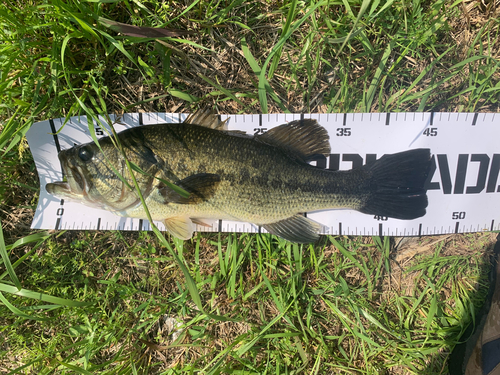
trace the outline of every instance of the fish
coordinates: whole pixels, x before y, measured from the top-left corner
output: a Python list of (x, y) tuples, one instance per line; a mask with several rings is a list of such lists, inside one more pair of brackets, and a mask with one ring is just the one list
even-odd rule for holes
[[(384, 155), (372, 163), (346, 171), (333, 171), (317, 167), (310, 162), (320, 155), (329, 156), (331, 149), (328, 132), (317, 120), (304, 118), (275, 127), (262, 134), (252, 135), (226, 129), (226, 124), (209, 111), (198, 111), (179, 124), (145, 125), (125, 130), (117, 134), (120, 147), (112, 136), (100, 138), (99, 145), (91, 142), (60, 151), (58, 155), (65, 180), (46, 184), (46, 191), (54, 196), (110, 211), (124, 217), (147, 219), (146, 212), (132, 180), (133, 174), (153, 220), (162, 221), (173, 236), (184, 240), (191, 239), (197, 225), (211, 219), (218, 219), (248, 222), (264, 228), (269, 232), (295, 243), (312, 243), (318, 240), (322, 225), (310, 219), (303, 213), (332, 209), (351, 209), (370, 215), (406, 220), (411, 220), (424, 216), (428, 205), (426, 182), (431, 166), (430, 149), (420, 148)], [(134, 166), (133, 171), (127, 169), (125, 158)]]

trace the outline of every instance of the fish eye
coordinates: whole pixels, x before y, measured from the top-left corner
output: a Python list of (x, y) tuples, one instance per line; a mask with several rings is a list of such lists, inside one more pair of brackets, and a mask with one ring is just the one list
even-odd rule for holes
[(78, 156), (82, 161), (87, 162), (91, 160), (93, 156), (93, 153), (91, 149), (87, 146), (83, 147), (78, 151)]

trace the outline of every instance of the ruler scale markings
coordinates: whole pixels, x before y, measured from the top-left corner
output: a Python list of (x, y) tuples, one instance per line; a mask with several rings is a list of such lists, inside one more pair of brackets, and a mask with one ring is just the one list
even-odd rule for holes
[(98, 218), (96, 228), (98, 230), (100, 230), (101, 220), (101, 218)]
[(379, 223), (379, 237), (382, 237), (383, 235), (383, 224), (381, 223)]
[(459, 223), (457, 220), (455, 227), (455, 233), (458, 233), (459, 229)]
[(342, 222), (339, 222), (338, 233), (340, 235), (342, 235)]
[(139, 219), (138, 224), (138, 231), (142, 231), (143, 229), (143, 219)]
[(472, 125), (472, 126), (476, 126), (477, 123), (478, 113), (475, 113), (473, 118)]
[[(57, 131), (55, 127), (54, 120), (50, 118), (49, 122), (53, 137), (57, 152), (58, 154), (61, 150), (61, 149), (58, 136)], [(62, 217), (64, 212), (64, 208), (63, 207), (59, 207), (56, 212), (57, 218), (55, 226), (55, 229), (58, 230), (60, 226), (61, 220)], [(60, 199), (60, 206), (64, 206), (64, 199)], [(61, 169), (61, 172), (64, 178), (64, 174), (62, 170)]]
[(222, 232), (222, 220), (219, 220), (218, 223), (218, 231), (219, 233)]
[[(498, 205), (494, 203), (495, 193), (500, 193), (500, 152), (489, 146), (481, 144), (466, 142), (477, 134), (492, 143), (500, 133), (500, 128), (489, 123), (496, 119), (496, 114), (485, 114), (479, 119), (479, 113), (457, 113), (456, 117), (450, 113), (433, 113), (422, 113), (422, 125), (431, 124), (440, 129), (437, 138), (420, 137), (418, 148), (430, 147), (434, 158), (435, 169), (430, 179), (432, 187), (429, 191), (429, 206), (419, 233), (424, 234), (423, 224), (428, 224), (427, 234), (437, 234), (440, 226), (442, 233), (447, 231), (439, 224), (439, 220), (446, 226), (451, 214), (439, 210), (444, 205), (440, 202), (445, 200), (452, 211), (467, 211), (467, 217), (462, 228), (458, 223), (458, 232), (489, 229), (494, 230), (500, 226), (495, 214), (489, 215), (487, 209), (479, 211), (479, 207), (490, 207), (498, 210)], [(373, 155), (381, 155), (385, 152), (390, 153), (399, 151), (398, 147), (392, 147), (393, 141), (399, 137), (397, 135), (387, 142), (389, 151), (382, 147), (370, 146), (363, 152), (363, 146), (357, 145), (359, 133), (356, 137), (342, 138), (339, 151), (333, 147), (335, 153), (326, 158), (325, 167), (329, 169), (335, 169), (335, 158), (339, 159), (339, 169), (351, 169), (354, 156), (359, 153), (365, 165)], [(353, 114), (353, 120), (364, 131), (364, 125), (371, 126), (375, 132), (381, 130), (387, 124), (394, 126), (393, 131), (397, 133), (406, 125), (403, 121), (411, 121), (412, 117), (417, 120), (414, 125), (417, 132), (420, 128), (420, 117), (414, 112), (392, 113), (379, 113)], [(67, 148), (74, 144), (87, 142), (84, 138), (63, 132), (58, 137), (54, 136), (59, 119), (45, 121), (45, 127), (51, 124), (54, 128), (49, 136), (53, 147), (56, 148), (56, 137), (60, 148)], [(124, 115), (122, 118), (127, 128), (138, 124), (145, 125), (148, 116), (152, 123), (162, 122), (164, 118), (163, 114), (155, 116), (148, 113), (138, 113), (133, 115)], [(91, 212), (81, 225), (85, 228), (95, 228), (100, 219), (99, 230), (113, 226), (114, 219), (110, 218), (108, 223), (106, 217), (98, 217), (97, 213)], [(78, 229), (80, 225), (71, 220), (67, 221), (65, 218), (73, 215), (75, 208), (71, 205), (65, 204), (65, 217), (59, 217), (58, 229), (65, 227)], [(408, 235), (412, 221), (397, 223), (381, 233), (394, 233)], [(348, 113), (335, 114), (336, 122), (322, 124), (330, 134), (335, 131), (334, 127), (340, 125), (341, 120), (346, 126)], [(88, 134), (85, 117), (81, 120), (73, 119), (68, 123), (68, 129), (81, 127), (82, 131)], [(341, 213), (343, 229), (339, 234), (355, 232), (349, 228), (353, 221), (347, 216), (345, 220)], [(250, 126), (256, 123), (263, 115), (243, 116), (243, 120), (234, 115), (234, 121), (249, 120)], [(364, 216), (360, 222), (366, 223), (365, 233), (377, 232), (376, 221), (372, 225)], [(456, 119), (464, 129), (464, 134), (455, 136), (453, 128)], [(310, 117), (324, 121), (329, 118), (329, 114), (315, 114)], [(290, 115), (276, 114), (275, 118), (282, 120), (291, 120)], [(294, 114), (291, 119), (308, 118), (309, 114)], [(132, 226), (122, 223), (119, 228), (136, 229), (136, 225)], [(324, 221), (316, 219), (327, 228), (331, 225), (328, 219)], [(482, 223), (479, 214), (492, 217)], [(457, 227), (452, 224), (448, 231), (453, 234)], [(178, 113), (166, 116), (170, 122)], [(361, 124), (360, 121), (367, 122), (373, 120), (374, 124)], [(482, 198), (491, 203), (481, 204)], [(41, 224), (34, 222), (34, 225), (47, 225), (40, 220)], [(50, 169), (55, 163), (50, 160), (49, 165)], [(53, 207), (54, 198), (47, 207)], [(311, 218), (315, 219), (315, 213), (310, 213)], [(477, 127), (467, 133), (471, 126)], [(416, 224), (412, 232), (416, 235)], [(249, 230), (248, 226), (243, 226), (243, 230)], [(462, 202), (466, 203), (464, 207), (459, 206)], [(145, 228), (143, 221), (141, 231)], [(483, 120), (486, 126), (481, 126)], [(435, 233), (431, 233), (434, 226)], [(241, 229), (239, 224), (236, 229)]]
[[(422, 233), (422, 224), (419, 224), (418, 236), (420, 237)], [(413, 230), (412, 228), (412, 232), (413, 234)]]
[(55, 129), (54, 120), (50, 118), (49, 122), (53, 137), (56, 148), (58, 153), (61, 151), (60, 145), (58, 137), (57, 130)]

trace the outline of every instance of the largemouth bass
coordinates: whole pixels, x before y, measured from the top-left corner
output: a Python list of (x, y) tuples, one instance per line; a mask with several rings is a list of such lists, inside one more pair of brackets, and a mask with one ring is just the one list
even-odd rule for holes
[[(309, 243), (317, 240), (321, 225), (305, 217), (302, 213), (319, 210), (343, 208), (356, 210), (367, 214), (409, 220), (425, 215), (428, 202), (425, 186), (431, 163), (429, 149), (417, 149), (384, 156), (369, 165), (347, 171), (331, 171), (315, 167), (308, 163), (314, 156), (330, 154), (329, 134), (316, 120), (310, 119), (295, 121), (276, 127), (261, 135), (251, 136), (221, 129), (225, 125), (213, 114), (198, 112), (181, 124), (166, 124), (143, 126), (126, 130), (118, 134), (121, 150), (112, 143), (117, 141), (108, 136), (99, 140), (100, 148), (92, 142), (61, 151), (58, 155), (67, 181), (46, 184), (46, 189), (50, 194), (114, 212), (121, 216), (146, 219), (146, 213), (135, 189), (123, 155), (135, 166), (134, 174), (153, 220), (163, 221), (170, 234), (182, 239), (191, 239), (196, 223), (202, 223), (204, 219), (222, 219), (248, 222), (264, 227), (267, 231), (294, 242)], [(170, 181), (190, 194), (184, 195), (164, 181)]]

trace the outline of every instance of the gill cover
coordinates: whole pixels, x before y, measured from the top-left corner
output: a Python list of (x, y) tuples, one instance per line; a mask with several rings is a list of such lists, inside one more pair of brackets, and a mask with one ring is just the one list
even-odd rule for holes
[[(61, 151), (58, 155), (66, 181), (46, 184), (46, 189), (50, 194), (82, 203), (89, 206), (114, 211), (120, 211), (140, 203), (138, 196), (133, 187), (133, 181), (126, 166), (125, 160), (110, 138), (105, 136), (99, 141), (102, 151), (92, 142)], [(136, 180), (143, 194), (147, 194), (151, 190), (154, 178), (158, 170), (158, 160), (151, 149), (147, 146), (140, 128), (126, 130), (118, 135), (126, 156), (131, 163), (136, 167)]]

